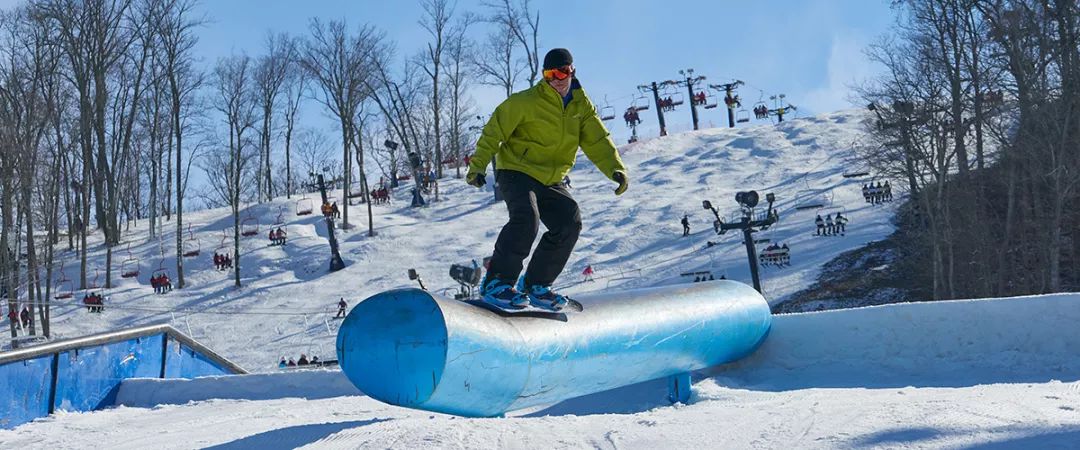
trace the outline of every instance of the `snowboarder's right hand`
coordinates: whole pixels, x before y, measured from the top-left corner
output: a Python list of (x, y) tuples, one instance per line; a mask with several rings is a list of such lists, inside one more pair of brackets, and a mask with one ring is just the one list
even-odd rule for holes
[(466, 176), (466, 180), (467, 184), (471, 185), (478, 188), (482, 188), (486, 183), (486, 174), (479, 172), (475, 172), (469, 171)]

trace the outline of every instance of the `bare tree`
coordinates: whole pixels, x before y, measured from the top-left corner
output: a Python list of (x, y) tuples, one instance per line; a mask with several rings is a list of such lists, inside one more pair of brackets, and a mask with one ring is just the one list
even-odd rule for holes
[(294, 41), (286, 35), (269, 33), (265, 41), (266, 54), (258, 58), (254, 71), (254, 80), (256, 88), (256, 93), (262, 116), (262, 124), (260, 137), (259, 176), (257, 183), (260, 202), (265, 192), (265, 200), (272, 200), (274, 195), (272, 173), (272, 157), (271, 152), (272, 122), (277, 102), (290, 70), (289, 66), (295, 61), (295, 50)]
[(293, 49), (284, 84), (285, 105), (284, 110), (285, 127), (284, 132), (286, 161), (285, 166), (285, 188), (287, 198), (291, 198), (293, 191), (293, 179), (291, 161), (291, 148), (292, 140), (302, 99), (307, 88), (308, 77), (306, 72), (300, 64), (298, 45), (295, 39), (290, 45)]
[[(372, 55), (381, 44), (382, 37), (370, 26), (360, 27), (354, 35), (348, 34), (346, 23), (337, 21), (324, 22), (312, 18), (310, 25), (311, 35), (301, 50), (301, 63), (311, 78), (319, 87), (321, 93), (315, 98), (321, 103), (338, 119), (342, 135), (343, 153), (343, 185), (346, 198), (351, 190), (351, 167), (350, 148), (353, 141), (354, 119), (361, 103), (367, 95), (364, 83), (369, 74), (368, 70), (373, 59)], [(343, 229), (349, 229), (348, 202), (344, 202), (342, 209)]]
[(252, 79), (250, 58), (245, 55), (240, 55), (221, 59), (217, 64), (214, 71), (215, 94), (213, 103), (215, 108), (223, 117), (228, 129), (228, 140), (229, 158), (225, 167), (223, 176), (233, 216), (234, 262), (234, 279), (235, 287), (241, 287), (240, 274), (240, 216), (241, 194), (244, 184), (245, 167), (251, 158), (250, 152), (245, 151), (249, 146), (249, 140), (244, 134), (255, 126), (256, 117), (255, 113), (258, 95), (255, 91), (257, 82)]
[(540, 15), (539, 11), (532, 12), (530, 5), (530, 0), (519, 0), (516, 4), (511, 0), (489, 0), (482, 4), (492, 13), (487, 20), (499, 28), (498, 35), (505, 35), (510, 37), (514, 46), (519, 46), (524, 54), (524, 60), (521, 64), (521, 70), (529, 70), (529, 86), (536, 83), (540, 74), (539, 45), (539, 27)]
[(181, 289), (185, 287), (183, 263), (183, 202), (187, 172), (183, 163), (183, 139), (187, 117), (190, 113), (191, 104), (193, 93), (202, 85), (202, 75), (194, 66), (194, 47), (198, 40), (194, 32), (205, 20), (195, 16), (196, 0), (162, 0), (163, 4), (156, 15), (154, 25), (160, 40), (162, 69), (166, 77), (171, 102), (169, 106), (170, 126), (173, 136), (169, 143), (170, 150), (175, 152), (176, 243), (177, 287)]
[(446, 81), (450, 105), (448, 117), (450, 124), (448, 136), (451, 158), (455, 162), (456, 178), (462, 178), (461, 169), (464, 153), (467, 125), (472, 112), (472, 106), (467, 96), (468, 83), (471, 78), (469, 68), (469, 59), (471, 54), (475, 49), (475, 44), (467, 38), (467, 32), (469, 28), (475, 21), (474, 15), (464, 14), (450, 30), (447, 51), (447, 58), (445, 64), (447, 70)]
[(434, 152), (437, 178), (442, 178), (443, 174), (442, 167), (443, 153), (440, 122), (442, 114), (440, 92), (440, 75), (443, 64), (443, 55), (447, 45), (447, 36), (454, 11), (448, 0), (425, 0), (421, 3), (425, 14), (418, 23), (427, 31), (431, 39), (421, 59), (421, 66), (431, 80), (431, 106), (434, 134)]

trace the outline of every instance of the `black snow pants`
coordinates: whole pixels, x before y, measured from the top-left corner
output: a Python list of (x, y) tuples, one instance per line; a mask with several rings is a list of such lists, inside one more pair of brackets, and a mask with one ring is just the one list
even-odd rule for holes
[(508, 209), (509, 219), (498, 236), (488, 270), (491, 275), (511, 284), (515, 284), (521, 272), (524, 259), (528, 256), (542, 221), (547, 229), (533, 253), (525, 275), (526, 285), (551, 285), (563, 270), (578, 239), (582, 226), (578, 205), (564, 186), (560, 184), (549, 186), (544, 185), (525, 173), (508, 170), (497, 170), (496, 175), (499, 188)]

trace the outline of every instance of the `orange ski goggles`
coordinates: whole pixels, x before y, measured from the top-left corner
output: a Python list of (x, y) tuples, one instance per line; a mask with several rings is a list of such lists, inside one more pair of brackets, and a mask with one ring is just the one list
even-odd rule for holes
[(547, 79), (564, 80), (572, 76), (575, 72), (573, 66), (568, 65), (562, 67), (544, 70), (543, 73), (544, 78)]

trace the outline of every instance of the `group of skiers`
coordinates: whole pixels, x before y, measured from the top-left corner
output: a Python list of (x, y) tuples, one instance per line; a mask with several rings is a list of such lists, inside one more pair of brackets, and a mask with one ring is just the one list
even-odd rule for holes
[(381, 187), (371, 192), (371, 196), (373, 204), (388, 204), (390, 201), (389, 190), (385, 187)]
[(216, 253), (215, 251), (214, 258), (214, 263), (216, 270), (225, 270), (233, 268), (233, 261), (230, 255), (226, 254)]
[(873, 204), (879, 204), (883, 202), (892, 201), (892, 195), (890, 182), (886, 180), (882, 186), (882, 182), (864, 184), (862, 188), (862, 192), (865, 202)]
[(269, 241), (271, 246), (280, 245), (286, 245), (287, 234), (280, 226), (276, 229), (271, 229), (268, 234)]
[(692, 97), (692, 101), (694, 105), (702, 105), (706, 104), (707, 100), (707, 96), (704, 91), (700, 91)]
[(766, 247), (761, 253), (759, 259), (762, 266), (773, 265), (779, 267), (790, 265), (790, 250), (787, 244), (778, 245), (774, 243)]
[(336, 219), (336, 218), (340, 218), (341, 213), (339, 208), (336, 202), (331, 203), (329, 202), (324, 202), (321, 207), (321, 211), (324, 216)]
[(763, 105), (759, 105), (753, 109), (756, 119), (767, 119), (769, 115), (769, 111), (767, 106)]
[(662, 110), (666, 112), (669, 111), (673, 111), (677, 105), (674, 102), (671, 96), (670, 96), (660, 99), (659, 103)]
[(33, 323), (33, 319), (28, 307), (24, 306), (19, 314), (15, 312), (17, 311), (13, 308), (9, 310), (8, 319), (15, 324), (15, 327), (25, 329), (30, 327)]
[(166, 273), (162, 272), (162, 273), (155, 275), (150, 278), (150, 282), (156, 294), (165, 294), (173, 289), (170, 279)]
[(641, 122), (638, 112), (637, 108), (633, 107), (629, 107), (624, 113), (623, 117), (626, 123), (626, 126), (630, 127), (635, 125)]
[(103, 311), (103, 303), (104, 297), (99, 293), (89, 293), (83, 296), (82, 302), (86, 305), (88, 311), (94, 313), (99, 313)]
[(280, 368), (315, 365), (321, 365), (321, 362), (317, 356), (314, 356), (309, 360), (305, 354), (301, 354), (299, 360), (294, 360), (291, 358), (286, 359), (283, 355), (278, 365), (279, 369)]
[(824, 220), (819, 213), (815, 219), (816, 231), (815, 235), (820, 236), (845, 235), (846, 231), (846, 224), (849, 220), (839, 212), (837, 212), (834, 218), (831, 214), (827, 214)]

